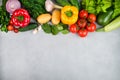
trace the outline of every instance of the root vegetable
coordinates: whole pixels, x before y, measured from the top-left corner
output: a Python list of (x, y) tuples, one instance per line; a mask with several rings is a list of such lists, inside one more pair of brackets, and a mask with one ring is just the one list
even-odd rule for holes
[(37, 21), (41, 24), (42, 24), (46, 23), (50, 21), (52, 16), (50, 15), (52, 14), (47, 13), (46, 14), (42, 14), (37, 17)]
[(52, 23), (55, 24), (55, 25), (60, 23), (61, 14), (60, 10), (54, 10), (52, 14)]

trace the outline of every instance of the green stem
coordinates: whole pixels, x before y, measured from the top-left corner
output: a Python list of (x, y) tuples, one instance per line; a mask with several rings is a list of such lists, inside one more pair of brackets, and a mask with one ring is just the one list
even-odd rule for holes
[(18, 16), (16, 17), (19, 21), (23, 21), (24, 20), (24, 16)]
[(66, 11), (65, 14), (69, 17), (71, 17), (73, 14), (71, 10), (70, 11)]

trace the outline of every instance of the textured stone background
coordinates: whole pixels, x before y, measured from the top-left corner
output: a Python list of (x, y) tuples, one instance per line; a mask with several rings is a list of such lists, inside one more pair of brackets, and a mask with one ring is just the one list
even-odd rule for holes
[(10, 32), (6, 34), (7, 33), (1, 33), (0, 31), (0, 80), (120, 80), (120, 29), (119, 29), (112, 32), (104, 33), (91, 33), (84, 39), (80, 38), (76, 35), (72, 34), (64, 35), (60, 34), (56, 36), (54, 36), (46, 34), (42, 31), (40, 31), (37, 35), (33, 35), (31, 31), (23, 33), (19, 33), (17, 34)]

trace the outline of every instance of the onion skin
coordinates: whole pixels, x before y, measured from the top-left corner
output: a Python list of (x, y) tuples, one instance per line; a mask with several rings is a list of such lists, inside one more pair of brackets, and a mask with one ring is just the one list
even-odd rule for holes
[(19, 1), (17, 0), (8, 0), (6, 4), (6, 8), (7, 12), (9, 12), (11, 15), (16, 9), (20, 9), (21, 7), (21, 5)]

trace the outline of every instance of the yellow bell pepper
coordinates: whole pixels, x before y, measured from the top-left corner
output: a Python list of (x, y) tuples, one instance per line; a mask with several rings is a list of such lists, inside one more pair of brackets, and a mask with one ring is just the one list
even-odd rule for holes
[(62, 23), (70, 25), (76, 23), (78, 19), (78, 15), (79, 11), (77, 7), (73, 6), (64, 6), (61, 10), (61, 19)]

